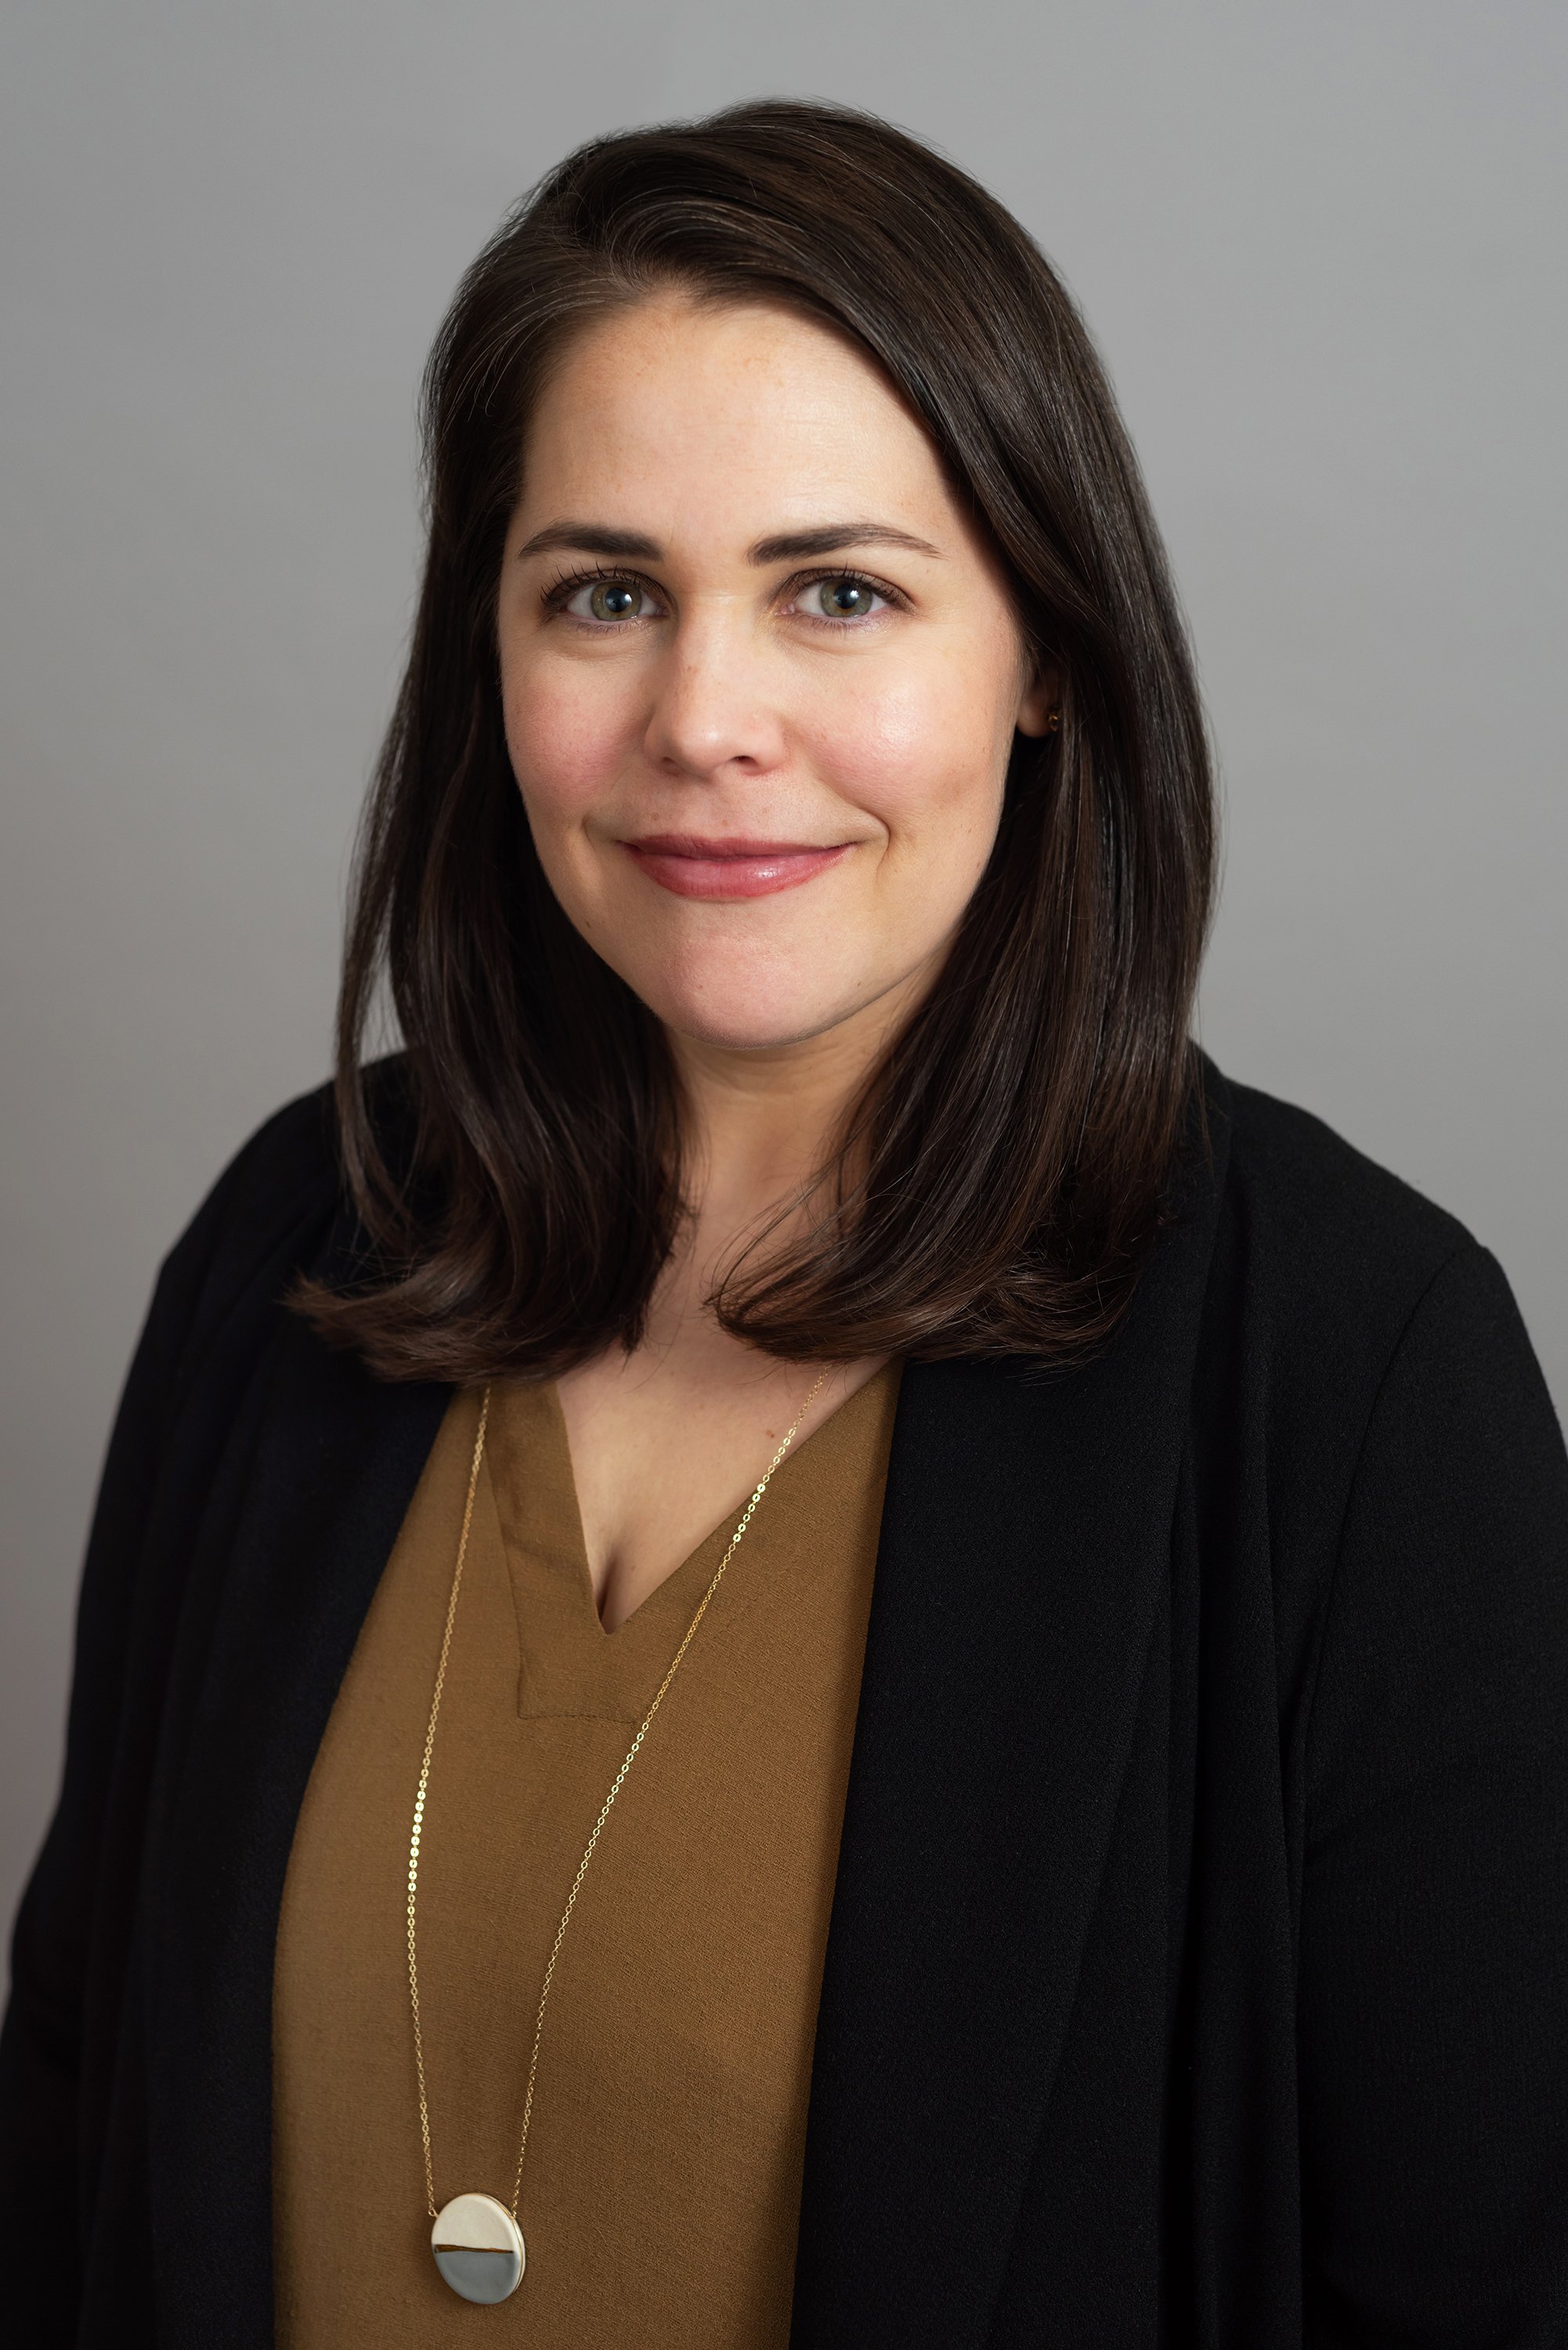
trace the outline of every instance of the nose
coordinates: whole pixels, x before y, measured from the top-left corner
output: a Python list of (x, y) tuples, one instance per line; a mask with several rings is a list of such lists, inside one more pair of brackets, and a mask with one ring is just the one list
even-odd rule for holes
[(711, 605), (683, 614), (660, 669), (643, 743), (649, 761), (666, 774), (706, 781), (727, 772), (764, 773), (777, 766), (784, 757), (785, 732), (783, 714), (768, 688), (767, 665), (753, 638), (746, 613), (716, 598)]

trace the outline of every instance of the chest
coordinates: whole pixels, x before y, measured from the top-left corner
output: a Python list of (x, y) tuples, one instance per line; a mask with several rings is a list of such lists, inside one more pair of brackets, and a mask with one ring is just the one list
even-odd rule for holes
[[(717, 1527), (615, 1634), (595, 1610), (558, 1423), (538, 1388), (498, 1391), (476, 1489), (421, 1820), (418, 1914), (422, 2041), (435, 2200), (478, 2190), (512, 2203), (524, 2092), (545, 1976), (551, 1980), (516, 2212), (529, 2252), (520, 2292), (534, 2338), (583, 2345), (711, 2340), (781, 2350), (787, 2338), (814, 2036), (880, 1513), (887, 1415), (871, 1397), (801, 1454), (716, 1594), (607, 1817), (601, 1809), (723, 1551), (729, 1524)], [(361, 1631), (319, 1750), (294, 1840), (279, 1928), (275, 1992), (275, 2209), (279, 2340), (285, 2350), (326, 2350), (346, 2339), (455, 2341), (473, 2321), (434, 2276), (419, 2219), (426, 2194), (412, 2105), (405, 1898), (411, 1805), (472, 1454), (477, 1399), (453, 1400)], [(603, 1821), (563, 1939), (559, 1924), (597, 1817)]]

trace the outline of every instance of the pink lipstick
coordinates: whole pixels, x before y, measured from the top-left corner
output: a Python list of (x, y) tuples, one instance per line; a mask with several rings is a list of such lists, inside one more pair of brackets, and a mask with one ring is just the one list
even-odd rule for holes
[(841, 858), (851, 844), (825, 847), (741, 837), (718, 837), (671, 834), (648, 837), (623, 844), (642, 872), (672, 893), (692, 898), (741, 899), (758, 897), (794, 887), (811, 879)]

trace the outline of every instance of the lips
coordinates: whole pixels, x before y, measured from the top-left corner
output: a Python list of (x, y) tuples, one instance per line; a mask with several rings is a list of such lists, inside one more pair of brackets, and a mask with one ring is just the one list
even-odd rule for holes
[(846, 855), (850, 843), (825, 847), (741, 837), (717, 838), (681, 835), (660, 835), (622, 844), (636, 864), (650, 879), (675, 894), (691, 898), (744, 899), (794, 888), (810, 879)]

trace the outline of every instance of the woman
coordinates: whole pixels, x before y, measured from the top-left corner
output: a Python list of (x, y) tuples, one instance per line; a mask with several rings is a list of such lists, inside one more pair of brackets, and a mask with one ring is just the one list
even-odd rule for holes
[[(167, 1263), (113, 1440), (86, 1575), (65, 1794), (20, 1916), (3, 2069), (12, 2341), (47, 2344), (596, 2345), (1534, 2345), (1568, 2339), (1567, 1466), (1551, 1408), (1501, 1273), (1458, 1225), (1299, 1112), (1226, 1082), (1188, 1043), (1213, 850), (1199, 701), (1158, 542), (1104, 379), (1061, 286), (1014, 222), (961, 172), (867, 117), (772, 103), (591, 145), (557, 170), (479, 258), (440, 338), (428, 382), (431, 552), (408, 675), (370, 807), (346, 971), (337, 1093), (286, 1108), (241, 1153)], [(404, 1049), (364, 1065), (384, 975)]]

